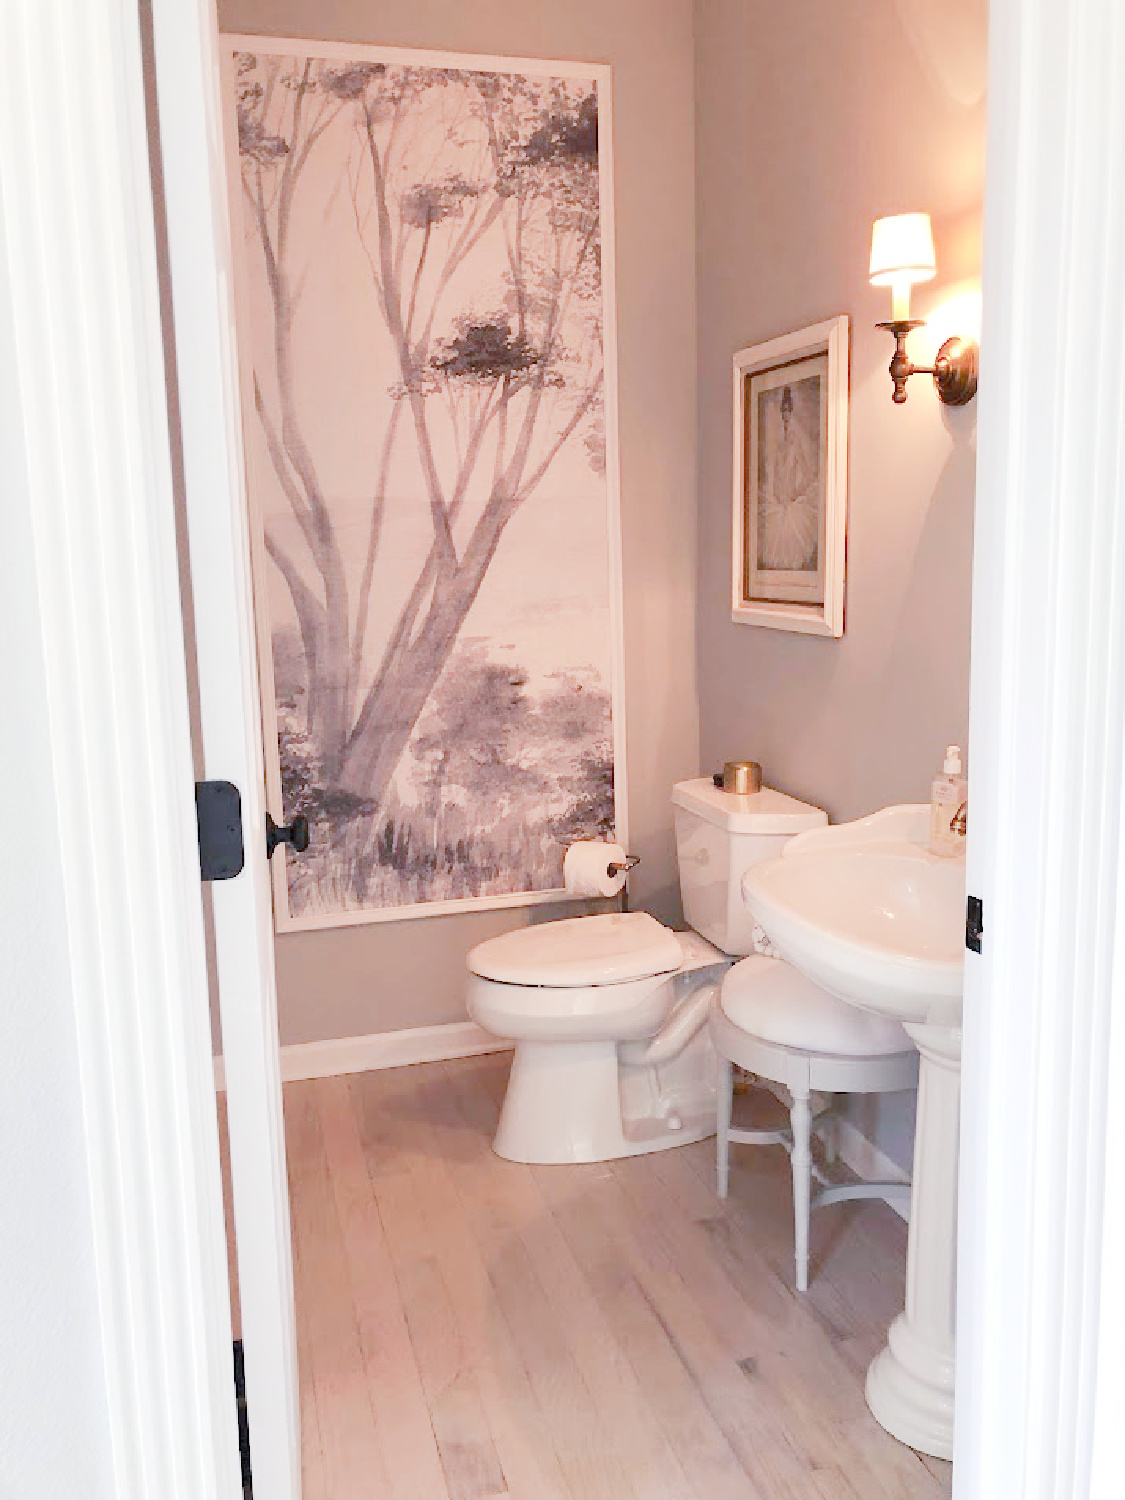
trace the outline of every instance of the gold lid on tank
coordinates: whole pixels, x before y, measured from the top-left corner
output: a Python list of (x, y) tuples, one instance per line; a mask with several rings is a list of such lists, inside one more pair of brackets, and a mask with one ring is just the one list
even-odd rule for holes
[(724, 764), (723, 777), (723, 788), (726, 792), (741, 795), (748, 795), (760, 792), (762, 785), (762, 769), (759, 763), (752, 761), (729, 761)]
[(790, 835), (826, 825), (828, 820), (826, 812), (779, 791), (764, 787), (756, 793), (743, 795), (729, 792), (715, 785), (709, 776), (675, 784), (672, 790), (672, 801), (675, 806), (731, 833), (769, 835)]

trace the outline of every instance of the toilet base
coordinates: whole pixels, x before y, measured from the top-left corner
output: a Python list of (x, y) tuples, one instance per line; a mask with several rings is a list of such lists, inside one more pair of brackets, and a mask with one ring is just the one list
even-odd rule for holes
[[(592, 1163), (636, 1155), (700, 1141), (716, 1132), (714, 1082), (699, 1084), (708, 1072), (698, 1055), (684, 1066), (681, 1059), (658, 1068), (623, 1068), (613, 1040), (567, 1044), (526, 1042), (517, 1044), (493, 1149), (502, 1159), (531, 1164)], [(622, 1094), (632, 1099), (648, 1098), (652, 1111), (631, 1118), (622, 1115)], [(622, 1071), (627, 1075), (626, 1089), (622, 1089)], [(677, 1088), (677, 1073), (686, 1085)]]

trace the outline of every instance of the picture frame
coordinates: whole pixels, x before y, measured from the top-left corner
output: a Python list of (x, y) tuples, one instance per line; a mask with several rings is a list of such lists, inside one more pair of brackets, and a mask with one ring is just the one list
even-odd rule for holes
[(846, 550), (849, 320), (843, 315), (736, 352), (733, 358), (732, 622), (837, 638), (843, 635)]

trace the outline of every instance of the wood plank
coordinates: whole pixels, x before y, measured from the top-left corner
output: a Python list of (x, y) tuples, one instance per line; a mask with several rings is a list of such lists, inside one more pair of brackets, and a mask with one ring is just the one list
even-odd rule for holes
[[(475, 1217), (478, 1238), (489, 1254), (497, 1254), (505, 1239), (518, 1242), (528, 1264), (525, 1284), (539, 1286), (539, 1306), (565, 1310), (565, 1315), (555, 1320), (550, 1335), (563, 1340), (570, 1360), (600, 1420), (599, 1441), (617, 1455), (632, 1487), (643, 1500), (689, 1500), (695, 1493), (663, 1434), (632, 1369), (615, 1340), (595, 1298), (547, 1206), (529, 1168), (498, 1159), (488, 1145), (498, 1116), (495, 1100), (474, 1070), (447, 1067), (447, 1092), (439, 1107), (458, 1110), (474, 1148), (472, 1158), (462, 1163), (457, 1178), (463, 1202), (479, 1204)], [(588, 1493), (591, 1483), (571, 1481), (571, 1487)], [(515, 1328), (525, 1322), (514, 1310), (510, 1321)], [(525, 1321), (533, 1339), (537, 1336), (531, 1319)], [(541, 1352), (532, 1348), (532, 1358), (540, 1365)]]
[[(385, 1118), (372, 1136), (371, 1128), (380, 1113), (392, 1116), (401, 1080), (386, 1075), (404, 1070), (387, 1070), (380, 1074), (356, 1075), (351, 1092), (361, 1100), (366, 1136), (362, 1148), (390, 1253), (413, 1354), (425, 1398), (450, 1500), (476, 1500), (505, 1491), (505, 1480), (482, 1404), (477, 1378), (443, 1279), (436, 1240), (429, 1229), (409, 1166), (421, 1132), (421, 1122), (414, 1117), (409, 1145), (401, 1135), (392, 1156), (386, 1156), (387, 1140), (400, 1122)], [(387, 1103), (382, 1111), (376, 1102), (379, 1092), (385, 1092)], [(374, 1140), (379, 1157), (367, 1155), (368, 1142)]]
[(926, 1455), (919, 1455), (921, 1461), (934, 1477), (938, 1486), (938, 1493), (944, 1497), (951, 1496), (953, 1491), (953, 1463)]
[[(647, 1178), (659, 1181), (659, 1194), (650, 1196), (649, 1240), (663, 1241), (667, 1252), (688, 1277), (712, 1326), (759, 1340), (760, 1375), (784, 1401), (781, 1422), (791, 1441), (812, 1457), (817, 1467), (841, 1467), (851, 1480), (863, 1475), (868, 1494), (880, 1494), (880, 1472), (890, 1473), (893, 1494), (933, 1494), (932, 1479), (916, 1455), (885, 1433), (868, 1413), (862, 1391), (867, 1365), (856, 1368), (844, 1361), (840, 1345), (826, 1332), (808, 1294), (793, 1292), (791, 1276), (774, 1284), (773, 1312), (753, 1326), (729, 1307), (714, 1273), (719, 1270), (760, 1313), (762, 1289), (770, 1285), (770, 1261), (761, 1258), (752, 1228), (762, 1221), (749, 1205), (740, 1209), (714, 1201), (718, 1212), (693, 1224), (686, 1215), (698, 1201), (686, 1152), (673, 1151), (618, 1165), (617, 1175), (633, 1183), (635, 1194)], [(703, 1229), (711, 1243), (711, 1257), (701, 1257), (692, 1233)], [(872, 1204), (846, 1205), (858, 1214), (871, 1212)], [(671, 1201), (684, 1211), (678, 1215), (660, 1211)], [(890, 1316), (878, 1327), (878, 1348), (884, 1339)], [(732, 1217), (742, 1212), (745, 1224)]]
[(943, 1493), (940, 1483), (919, 1454), (891, 1437), (867, 1414), (865, 1418), (847, 1426), (842, 1435), (848, 1457), (840, 1466), (857, 1491), (857, 1500), (864, 1500), (873, 1495), (892, 1500), (913, 1500), (917, 1497), (934, 1500)]
[(742, 1254), (726, 1256), (716, 1251), (716, 1238), (726, 1221), (723, 1203), (712, 1195), (703, 1216), (692, 1217), (695, 1202), (691, 1171), (677, 1150), (618, 1164), (615, 1173), (629, 1201), (624, 1211), (636, 1216), (638, 1233), (683, 1274), (701, 1311), (717, 1334), (742, 1356), (753, 1355), (763, 1379), (788, 1396), (798, 1410), (808, 1410), (812, 1421), (851, 1418), (865, 1410), (852, 1373), (841, 1369), (833, 1344), (808, 1314), (805, 1300), (780, 1279), (772, 1262), (754, 1254), (753, 1243), (738, 1247)]
[(311, 1332), (309, 1326), (310, 1307), (313, 1299), (306, 1290), (304, 1269), (301, 1262), (299, 1244), (294, 1234), (293, 1258), (294, 1262), (295, 1300), (302, 1462), (302, 1500), (326, 1500), (327, 1492), (314, 1379), (312, 1373)]
[[(818, 1317), (827, 1332), (844, 1347), (850, 1340), (869, 1341), (878, 1335), (877, 1350), (892, 1319), (901, 1308), (904, 1291), (907, 1228), (888, 1206), (878, 1201), (837, 1204), (811, 1216), (811, 1283), (803, 1303)], [(739, 1147), (732, 1153), (731, 1192), (723, 1211), (744, 1226), (760, 1254), (777, 1266), (780, 1279), (792, 1287), (792, 1205), (786, 1156), (777, 1148)], [(697, 1146), (678, 1152), (702, 1182), (713, 1183), (713, 1168)], [(847, 1169), (837, 1167), (836, 1175), (847, 1179)]]
[(327, 1500), (357, 1500), (361, 1496), (388, 1493), (388, 1480), (375, 1432), (375, 1414), (371, 1406), (349, 1282), (348, 1266), (332, 1195), (320, 1128), (315, 1083), (292, 1085), (285, 1089), (285, 1110), (292, 1190), (291, 1204), (301, 1266), (300, 1292), (308, 1338), (307, 1366), (314, 1385)]
[[(348, 1264), (359, 1342), (376, 1422), (376, 1434), (389, 1478), (390, 1494), (398, 1500), (445, 1500), (449, 1493), (391, 1259), (367, 1169), (348, 1078), (325, 1079), (316, 1090), (328, 1167)], [(485, 1465), (482, 1480), (486, 1487), (496, 1475)]]
[(803, 1389), (788, 1389), (785, 1361), (775, 1357), (772, 1322), (745, 1301), (713, 1265), (703, 1233), (675, 1213), (664, 1196), (646, 1206), (638, 1188), (644, 1181), (637, 1160), (615, 1164), (612, 1187), (604, 1192), (603, 1214), (702, 1391), (709, 1407), (756, 1488), (765, 1496), (807, 1494), (810, 1469), (831, 1464), (832, 1452), (825, 1415)]
[[(432, 1203), (456, 1207), (475, 1242), (489, 1282), (490, 1294), (509, 1331), (543, 1420), (543, 1431), (553, 1447), (567, 1492), (584, 1500), (630, 1500), (635, 1495), (624, 1466), (618, 1460), (610, 1437), (569, 1355), (561, 1325), (518, 1237), (507, 1231), (473, 1190), (464, 1190), (467, 1182), (466, 1162), (460, 1161), (454, 1176), (443, 1166), (447, 1154), (436, 1149), (416, 1168)], [(430, 1105), (426, 1112), (436, 1134), (474, 1145), (455, 1109), (451, 1109), (446, 1078), (433, 1077), (422, 1085), (429, 1089)]]
[[(835, 1205), (812, 1216), (812, 1270), (809, 1290), (800, 1297), (801, 1304), (818, 1322), (856, 1375), (864, 1376), (868, 1365), (885, 1340), (886, 1331), (903, 1304), (905, 1271), (905, 1237), (900, 1235), (902, 1221), (884, 1204), (875, 1201)], [(743, 1152), (757, 1158), (779, 1157), (776, 1163), (757, 1160), (750, 1169), (732, 1162), (730, 1195), (709, 1227), (715, 1234), (727, 1234), (727, 1261), (735, 1242), (757, 1267), (763, 1260), (775, 1268), (779, 1279), (793, 1289), (791, 1199), (787, 1165), (779, 1152), (746, 1147)], [(687, 1151), (682, 1154), (699, 1175), (699, 1162)]]
[[(449, 1170), (440, 1159), (428, 1155), (435, 1145), (417, 1128), (400, 1148), (395, 1170), (386, 1169), (374, 1178), (380, 1213), (403, 1289), (403, 1271), (428, 1253), (437, 1271), (441, 1294), (450, 1309), (466, 1372), (474, 1381), (499, 1462), (502, 1482), (510, 1493), (547, 1500), (569, 1500), (569, 1490), (563, 1479), (550, 1432), (544, 1421), (472, 1233), (451, 1184)], [(368, 1114), (380, 1108), (380, 1097), (395, 1097), (400, 1085), (386, 1073), (361, 1075), (352, 1081)], [(413, 1088), (425, 1083), (425, 1073), (441, 1065), (427, 1065), (411, 1070)], [(455, 1142), (447, 1139), (442, 1147), (454, 1160), (459, 1152)]]
[[(294, 1209), (291, 1226), (301, 1434), (303, 1500), (326, 1500), (327, 1494), (313, 1367), (309, 1314), (314, 1298), (306, 1293), (305, 1281), (307, 1273), (297, 1230), (296, 1214)], [(287, 1143), (287, 1168), (291, 1206), (295, 1203), (299, 1187), (295, 1167), (295, 1152)], [(288, 1110), (290, 1106), (289, 1098), (284, 1096), (284, 1107)]]
[(669, 1443), (700, 1500), (747, 1500), (758, 1495), (696, 1375), (665, 1317), (622, 1248), (598, 1198), (601, 1190), (612, 1178), (608, 1169), (601, 1167), (564, 1169), (536, 1166), (532, 1172), (594, 1294), (605, 1317), (644, 1390)]

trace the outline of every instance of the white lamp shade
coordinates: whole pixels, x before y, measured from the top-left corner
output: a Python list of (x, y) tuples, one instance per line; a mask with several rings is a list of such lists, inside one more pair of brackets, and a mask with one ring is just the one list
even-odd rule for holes
[(869, 274), (871, 284), (904, 286), (932, 279), (936, 273), (936, 260), (929, 214), (909, 213), (877, 219), (873, 225)]

